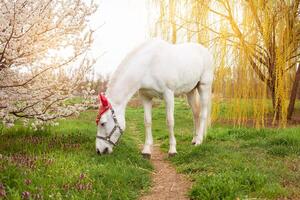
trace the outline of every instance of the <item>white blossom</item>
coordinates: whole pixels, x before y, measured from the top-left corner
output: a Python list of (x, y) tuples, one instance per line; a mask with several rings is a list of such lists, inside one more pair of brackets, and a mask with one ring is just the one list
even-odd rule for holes
[(16, 121), (21, 120), (24, 125), (30, 125), (34, 131), (40, 128), (49, 121), (53, 126), (58, 124), (51, 121), (69, 116), (87, 108), (89, 104), (93, 102), (89, 97), (94, 93), (89, 86), (81, 88), (83, 96), (81, 102), (76, 104), (68, 103), (68, 100), (72, 99), (76, 90), (79, 90), (79, 86), (83, 81), (90, 68), (94, 63), (87, 55), (89, 49), (92, 41), (91, 39), (93, 31), (87, 28), (87, 18), (94, 13), (97, 7), (93, 2), (89, 3), (84, 0), (4, 0), (0, 2), (0, 113), (0, 118), (5, 126), (9, 127), (13, 126)]

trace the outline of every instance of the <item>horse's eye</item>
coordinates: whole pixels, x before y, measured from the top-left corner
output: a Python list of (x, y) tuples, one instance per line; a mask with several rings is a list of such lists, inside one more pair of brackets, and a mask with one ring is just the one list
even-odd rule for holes
[(105, 123), (103, 123), (99, 124), (103, 127), (105, 126)]

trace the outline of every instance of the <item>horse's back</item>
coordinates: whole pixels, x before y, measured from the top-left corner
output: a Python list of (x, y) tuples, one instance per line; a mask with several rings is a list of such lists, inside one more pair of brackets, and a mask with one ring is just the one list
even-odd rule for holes
[(149, 67), (148, 73), (146, 74), (145, 81), (145, 86), (150, 85), (154, 85), (155, 80), (157, 89), (158, 90), (164, 90), (166, 87), (172, 90), (176, 93), (185, 93), (191, 90), (196, 86), (198, 82), (207, 82), (212, 81), (212, 76), (213, 72), (212, 61), (213, 63), (212, 57), (208, 50), (200, 44), (192, 43), (186, 43), (178, 44), (174, 45), (164, 41), (160, 40), (156, 40), (149, 42), (149, 48), (147, 53), (152, 54), (151, 61), (148, 67)]

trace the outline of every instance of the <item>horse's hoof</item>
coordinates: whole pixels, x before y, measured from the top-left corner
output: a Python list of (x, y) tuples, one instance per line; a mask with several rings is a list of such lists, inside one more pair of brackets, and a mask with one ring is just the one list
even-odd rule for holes
[(145, 159), (149, 159), (150, 161), (151, 155), (151, 154), (146, 153), (142, 153), (143, 158)]
[(178, 153), (168, 153), (169, 158), (173, 157)]
[(196, 142), (192, 145), (197, 146), (201, 145), (202, 142)]
[(193, 137), (192, 141), (191, 142), (192, 145), (195, 145), (196, 143), (196, 137)]

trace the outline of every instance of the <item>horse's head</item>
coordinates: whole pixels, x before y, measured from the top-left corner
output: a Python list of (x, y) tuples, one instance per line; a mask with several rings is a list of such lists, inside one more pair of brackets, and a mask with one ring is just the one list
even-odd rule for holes
[(113, 148), (117, 143), (119, 139), (123, 132), (122, 128), (121, 128), (116, 114), (115, 111), (108, 100), (105, 96), (104, 94), (100, 94), (99, 97), (100, 102), (98, 116), (97, 114), (96, 122), (98, 127), (97, 131), (96, 140), (96, 151), (99, 155), (100, 154), (112, 153), (113, 149)]

